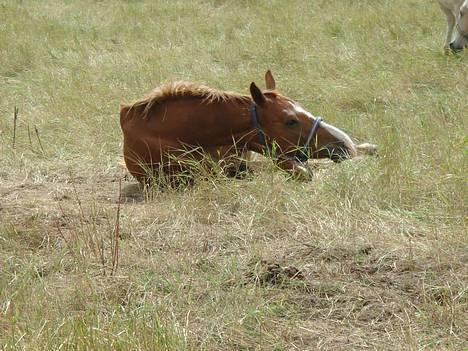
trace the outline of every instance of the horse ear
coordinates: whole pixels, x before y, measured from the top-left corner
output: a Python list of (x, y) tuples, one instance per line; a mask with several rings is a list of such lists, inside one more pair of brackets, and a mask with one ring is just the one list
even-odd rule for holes
[(270, 70), (268, 70), (265, 75), (266, 88), (269, 90), (275, 90), (275, 86), (276, 86), (275, 80)]
[(263, 104), (266, 100), (265, 96), (261, 91), (256, 85), (253, 81), (250, 86), (250, 89), (251, 95), (254, 101), (257, 105), (259, 105)]

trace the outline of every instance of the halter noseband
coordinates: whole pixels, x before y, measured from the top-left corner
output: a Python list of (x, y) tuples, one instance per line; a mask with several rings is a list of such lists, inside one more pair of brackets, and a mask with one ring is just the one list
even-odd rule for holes
[[(318, 129), (320, 125), (323, 120), (322, 117), (316, 117), (312, 127), (303, 146), (298, 149), (292, 159), (302, 163), (306, 162), (309, 158), (308, 150), (310, 143), (316, 134)], [(259, 123), (257, 115), (257, 108), (256, 104), (252, 104), (249, 108), (251, 120), (252, 124), (257, 132), (258, 138), (259, 143), (267, 148), (268, 152), (271, 152), (266, 142), (266, 135)]]

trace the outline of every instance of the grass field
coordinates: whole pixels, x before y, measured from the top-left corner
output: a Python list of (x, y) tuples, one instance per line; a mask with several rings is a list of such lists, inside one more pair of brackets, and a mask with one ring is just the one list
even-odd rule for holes
[[(221, 1), (102, 1), (0, 0), (0, 350), (461, 350), (468, 349), (466, 161), (467, 152), (468, 60), (466, 51), (457, 56), (444, 54), (445, 19), (435, 0)], [(318, 163), (312, 182), (296, 182), (267, 163), (260, 165), (251, 179), (240, 181), (217, 177), (201, 180), (187, 190), (143, 193), (121, 167), (122, 137), (119, 125), (119, 103), (134, 101), (162, 82), (178, 79), (201, 81), (217, 88), (247, 93), (251, 80), (264, 87), (263, 76), (268, 68), (275, 74), (279, 90), (361, 142), (378, 143), (380, 155), (338, 164)]]

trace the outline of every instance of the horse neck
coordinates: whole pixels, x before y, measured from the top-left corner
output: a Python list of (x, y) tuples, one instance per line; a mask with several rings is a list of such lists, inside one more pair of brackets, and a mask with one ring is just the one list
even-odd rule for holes
[(249, 99), (226, 102), (226, 108), (222, 123), (226, 123), (227, 136), (226, 142), (232, 144), (233, 140), (245, 144), (249, 143), (256, 135), (255, 130), (252, 124), (249, 109), (253, 102)]

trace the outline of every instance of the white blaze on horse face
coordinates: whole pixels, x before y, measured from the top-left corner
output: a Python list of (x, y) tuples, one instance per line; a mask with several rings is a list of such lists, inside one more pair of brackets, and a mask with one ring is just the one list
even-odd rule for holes
[(347, 149), (350, 157), (354, 157), (358, 154), (356, 150), (355, 145), (349, 136), (345, 133), (339, 129), (322, 121), (320, 125), (320, 126), (324, 128), (337, 139), (342, 141)]
[[(323, 128), (326, 130), (337, 139), (343, 142), (345, 146), (350, 154), (350, 157), (353, 157), (357, 155), (357, 151), (356, 150), (355, 145), (349, 136), (345, 133), (339, 129), (322, 121), (320, 124), (319, 128)], [(305, 114), (308, 117), (314, 121), (315, 117), (309, 112), (304, 109), (299, 105), (289, 102), (293, 107), (297, 113)]]

